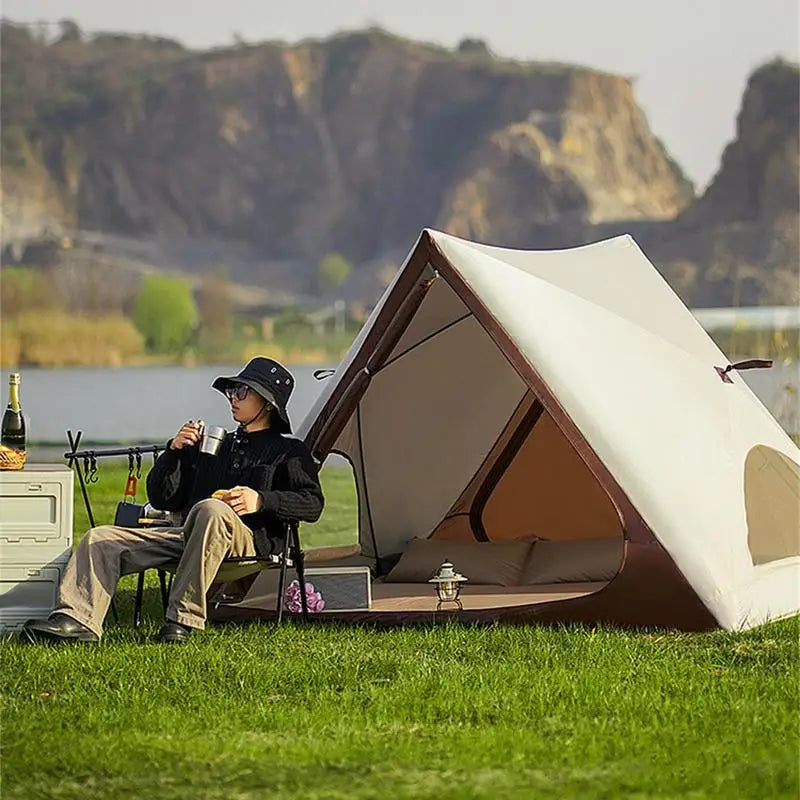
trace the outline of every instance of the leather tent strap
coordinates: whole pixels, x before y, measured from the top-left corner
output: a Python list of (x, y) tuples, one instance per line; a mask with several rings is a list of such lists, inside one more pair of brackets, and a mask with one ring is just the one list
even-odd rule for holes
[(730, 364), (726, 368), (715, 367), (715, 369), (722, 380), (728, 383), (734, 383), (728, 375), (731, 370), (741, 370), (761, 368), (771, 368), (773, 365), (773, 360), (767, 359), (750, 359)]

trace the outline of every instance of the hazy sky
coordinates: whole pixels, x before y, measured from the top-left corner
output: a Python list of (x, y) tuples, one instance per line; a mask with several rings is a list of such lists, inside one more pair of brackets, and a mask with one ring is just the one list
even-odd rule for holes
[(529, 60), (554, 60), (577, 63), (635, 77), (636, 95), (654, 130), (700, 190), (715, 173), (724, 145), (734, 136), (735, 120), (748, 74), (757, 66), (779, 54), (797, 62), (800, 19), (800, 0), (568, 0), (485, 0), (288, 0), (81, 0), (2, 0), (2, 14), (14, 21), (73, 19), (86, 31), (111, 30), (154, 33), (175, 38), (192, 47), (203, 48), (231, 43), (235, 33), (252, 42), (268, 39), (297, 40), (375, 24), (403, 36), (454, 47), (463, 37), (482, 37), (498, 56)]

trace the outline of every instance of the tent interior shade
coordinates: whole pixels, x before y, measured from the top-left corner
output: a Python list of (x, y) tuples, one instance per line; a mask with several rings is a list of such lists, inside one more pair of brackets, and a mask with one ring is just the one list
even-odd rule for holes
[[(553, 420), (486, 332), (443, 279), (434, 283), (392, 352), (374, 375), (351, 420), (331, 448), (351, 460), (358, 488), (362, 553), (372, 557), (384, 557), (405, 551), (412, 537), (424, 538), (501, 541), (534, 536), (552, 540), (623, 538), (620, 517), (611, 500)], [(496, 604), (506, 602), (498, 593)]]

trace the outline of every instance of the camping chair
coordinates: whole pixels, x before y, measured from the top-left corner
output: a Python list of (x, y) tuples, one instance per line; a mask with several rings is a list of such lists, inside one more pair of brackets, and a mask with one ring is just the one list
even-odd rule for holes
[[(228, 557), (224, 559), (215, 579), (214, 583), (226, 583), (269, 568), (279, 568), (279, 588), (276, 605), (276, 620), (278, 625), (282, 622), (284, 607), (283, 599), (288, 566), (293, 566), (301, 587), (305, 586), (304, 556), (299, 539), (299, 523), (295, 519), (284, 525), (283, 547), (280, 553), (267, 556)], [(114, 449), (78, 451), (78, 447), (82, 436), (81, 430), (73, 437), (72, 430), (67, 430), (67, 436), (71, 451), (64, 454), (68, 464), (77, 475), (90, 526), (96, 526), (87, 485), (97, 480), (97, 458), (127, 456), (130, 464), (135, 460), (140, 470), (142, 453), (152, 453), (154, 460), (163, 449), (163, 445), (145, 445)], [(158, 569), (162, 603), (166, 612), (172, 576), (177, 568), (177, 562), (169, 562)], [(141, 624), (145, 570), (139, 573), (135, 598), (133, 622), (135, 628)], [(307, 599), (304, 590), (301, 594), (301, 612), (304, 620), (308, 619)], [(113, 598), (111, 608), (115, 622), (119, 622), (119, 616)], [(170, 573), (170, 584), (166, 582)]]
[[(286, 582), (286, 574), (289, 567), (293, 565), (300, 587), (305, 586), (304, 553), (299, 542), (299, 524), (295, 519), (284, 525), (283, 547), (280, 553), (263, 557), (257, 556), (229, 557), (224, 559), (212, 584), (224, 584), (233, 582), (252, 575), (265, 569), (276, 568), (280, 570), (278, 581), (278, 591), (276, 605), (276, 624), (282, 623), (284, 608), (283, 600)], [(166, 613), (173, 578), (179, 563), (173, 560), (157, 568), (163, 609)], [(138, 576), (133, 622), (135, 629), (141, 625), (144, 581), (144, 570)], [(308, 621), (307, 598), (305, 592), (301, 592), (301, 611), (303, 620)], [(219, 605), (224, 601), (218, 600), (215, 605)]]

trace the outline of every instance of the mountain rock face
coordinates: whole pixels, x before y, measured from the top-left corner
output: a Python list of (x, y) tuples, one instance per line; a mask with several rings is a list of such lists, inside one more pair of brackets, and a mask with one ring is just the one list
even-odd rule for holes
[[(739, 120), (739, 137), (728, 149), (716, 180), (697, 202), (692, 187), (650, 131), (626, 78), (572, 66), (502, 61), (474, 41), (455, 52), (403, 40), (375, 30), (297, 44), (269, 43), (196, 53), (158, 38), (99, 35), (87, 40), (73, 30), (49, 44), (22, 27), (5, 22), (2, 31), (2, 175), (4, 239), (6, 244), (60, 231), (89, 231), (159, 251), (154, 264), (201, 270), (198, 252), (220, 247), (234, 280), (298, 290), (324, 254), (338, 250), (358, 266), (343, 290), (368, 301), (375, 298), (379, 268), (398, 263), (424, 226), (436, 227), (469, 238), (515, 247), (569, 247), (622, 231), (632, 231), (687, 301), (729, 302), (733, 293), (767, 302), (762, 285), (743, 284), (741, 268), (775, 276), (796, 260), (797, 164), (797, 70), (789, 65), (772, 65), (753, 76)], [(251, 255), (236, 258), (244, 244)]]
[(257, 241), (272, 258), (315, 259), (333, 249), (359, 261), (408, 247), (423, 226), (438, 225), (460, 233), (522, 242), (527, 226), (568, 220), (585, 222), (674, 217), (691, 198), (691, 190), (650, 132), (627, 79), (579, 68), (498, 61), (480, 50), (454, 53), (371, 32), (288, 46), (274, 44), (197, 54), (142, 40), (108, 41), (109, 37), (45, 44), (6, 24), (3, 52), (3, 115), (23, 124), (3, 133), (7, 235), (27, 235), (39, 222), (138, 236), (202, 236)]
[(705, 193), (673, 222), (659, 226), (642, 240), (673, 286), (695, 306), (731, 305), (796, 304), (800, 302), (798, 199), (800, 195), (800, 145), (798, 119), (800, 86), (798, 66), (777, 60), (755, 71), (749, 80), (738, 117), (736, 139), (725, 149), (720, 168)]

